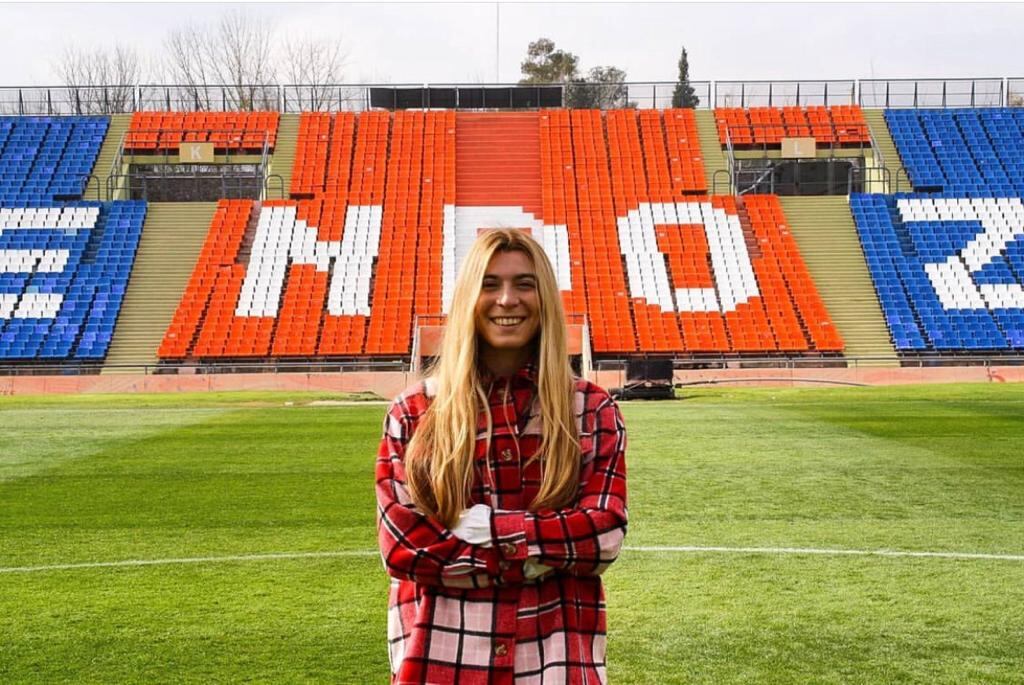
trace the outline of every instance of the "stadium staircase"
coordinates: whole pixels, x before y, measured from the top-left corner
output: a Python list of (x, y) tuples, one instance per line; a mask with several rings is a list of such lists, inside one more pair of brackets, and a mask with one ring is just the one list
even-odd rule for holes
[(889, 187), (884, 191), (890, 193), (897, 193), (897, 180), (899, 180), (899, 192), (910, 192), (912, 189), (909, 184), (907, 172), (904, 168), (884, 117), (884, 110), (880, 109), (862, 109), (864, 118), (867, 122), (873, 139), (882, 156), (883, 164), (889, 171)]
[(863, 366), (898, 366), (899, 362), (891, 341), (860, 243), (847, 197), (780, 197), (781, 202), (792, 234), (830, 315), (845, 343), (845, 355), (852, 357), (872, 357), (871, 361), (859, 362)]
[(456, 203), (459, 207), (480, 206), (522, 206), (537, 219), (542, 219), (540, 133), (538, 113), (469, 113), (457, 112), (456, 120)]
[[(270, 163), (270, 173), (280, 176), (283, 181), (283, 193), (280, 198), (288, 198), (299, 132), (301, 114), (281, 114), (278, 126), (276, 143)], [(278, 186), (275, 180), (270, 183), (267, 194), (267, 199), (278, 199)]]
[(150, 203), (134, 265), (106, 359), (103, 373), (137, 373), (138, 369), (117, 369), (118, 365), (157, 364), (157, 350), (173, 316), (211, 226), (217, 203)]
[(732, 190), (726, 184), (726, 175), (718, 174), (718, 188), (714, 187), (717, 171), (730, 171), (726, 154), (719, 139), (714, 110), (695, 110), (695, 115), (709, 194), (729, 194)]
[(116, 114), (110, 116), (110, 121), (108, 129), (95, 164), (83, 198), (87, 200), (105, 200), (114, 199), (107, 197), (107, 179), (111, 172), (111, 166), (119, 151), (123, 136), (130, 126), (132, 115), (128, 114)]

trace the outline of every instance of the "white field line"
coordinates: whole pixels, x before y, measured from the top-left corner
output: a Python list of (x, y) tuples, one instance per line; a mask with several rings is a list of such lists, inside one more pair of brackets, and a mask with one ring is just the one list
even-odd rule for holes
[(150, 566), (186, 564), (197, 564), (291, 559), (358, 557), (380, 556), (378, 550), (346, 550), (342, 551), (279, 553), (221, 556), (193, 557), (141, 560), (128, 560), (104, 562), (94, 562), (18, 567), (0, 567), (0, 573), (27, 573), (43, 571)]
[[(825, 548), (681, 546), (624, 546), (622, 552), (665, 554), (719, 554), (809, 555), (844, 556), (869, 556), (915, 558), (934, 558), (972, 560), (1024, 561), (1024, 554), (1008, 554), (882, 550), (829, 549)], [(130, 560), (15, 567), (0, 567), (0, 573), (20, 573), (101, 568), (137, 567), (167, 565), (194, 564), (321, 558), (368, 557), (380, 556), (377, 549), (314, 552), (289, 552), (243, 555), (195, 557), (141, 560)]]
[(1024, 561), (1024, 554), (1004, 554), (957, 552), (908, 551), (894, 550), (872, 550), (772, 547), (710, 547), (688, 546), (640, 546), (636, 547), (625, 547), (624, 551), (655, 553), (721, 553), (783, 555), (835, 555), (858, 556), (910, 557), (1015, 561)]

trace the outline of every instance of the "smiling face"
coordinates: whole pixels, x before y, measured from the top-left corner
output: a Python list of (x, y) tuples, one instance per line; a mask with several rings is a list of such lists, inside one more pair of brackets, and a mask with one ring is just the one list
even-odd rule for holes
[(495, 252), (486, 269), (475, 309), (476, 330), (480, 338), (480, 352), (482, 360), (497, 375), (513, 374), (525, 360), (529, 352), (529, 346), (540, 328), (540, 303), (535, 268), (528, 254), (518, 250)]

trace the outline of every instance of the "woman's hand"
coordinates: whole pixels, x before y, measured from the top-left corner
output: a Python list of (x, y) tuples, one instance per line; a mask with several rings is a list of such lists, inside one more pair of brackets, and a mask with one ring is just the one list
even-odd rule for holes
[(459, 522), (451, 532), (458, 538), (468, 543), (488, 547), (492, 547), (491, 518), (491, 508), (483, 504), (476, 504), (462, 512), (459, 517)]
[(532, 580), (540, 577), (554, 570), (552, 567), (539, 563), (535, 558), (527, 558), (524, 562), (524, 577), (529, 580)]

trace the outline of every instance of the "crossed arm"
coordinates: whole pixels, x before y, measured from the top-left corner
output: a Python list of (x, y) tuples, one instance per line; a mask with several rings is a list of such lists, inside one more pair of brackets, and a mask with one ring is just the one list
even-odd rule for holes
[(480, 540), (461, 531), (459, 525), (453, 532), (416, 508), (405, 485), (404, 459), (410, 422), (399, 401), (393, 404), (386, 419), (376, 466), (379, 544), (386, 569), (392, 577), (430, 585), (471, 588), (516, 582), (544, 572), (548, 567), (576, 575), (600, 575), (617, 556), (626, 530), (625, 428), (617, 406), (608, 398), (596, 410), (593, 429), (594, 457), (582, 466), (580, 491), (575, 507), (534, 512), (495, 510), (490, 512), (491, 540), (476, 545), (458, 536)]

